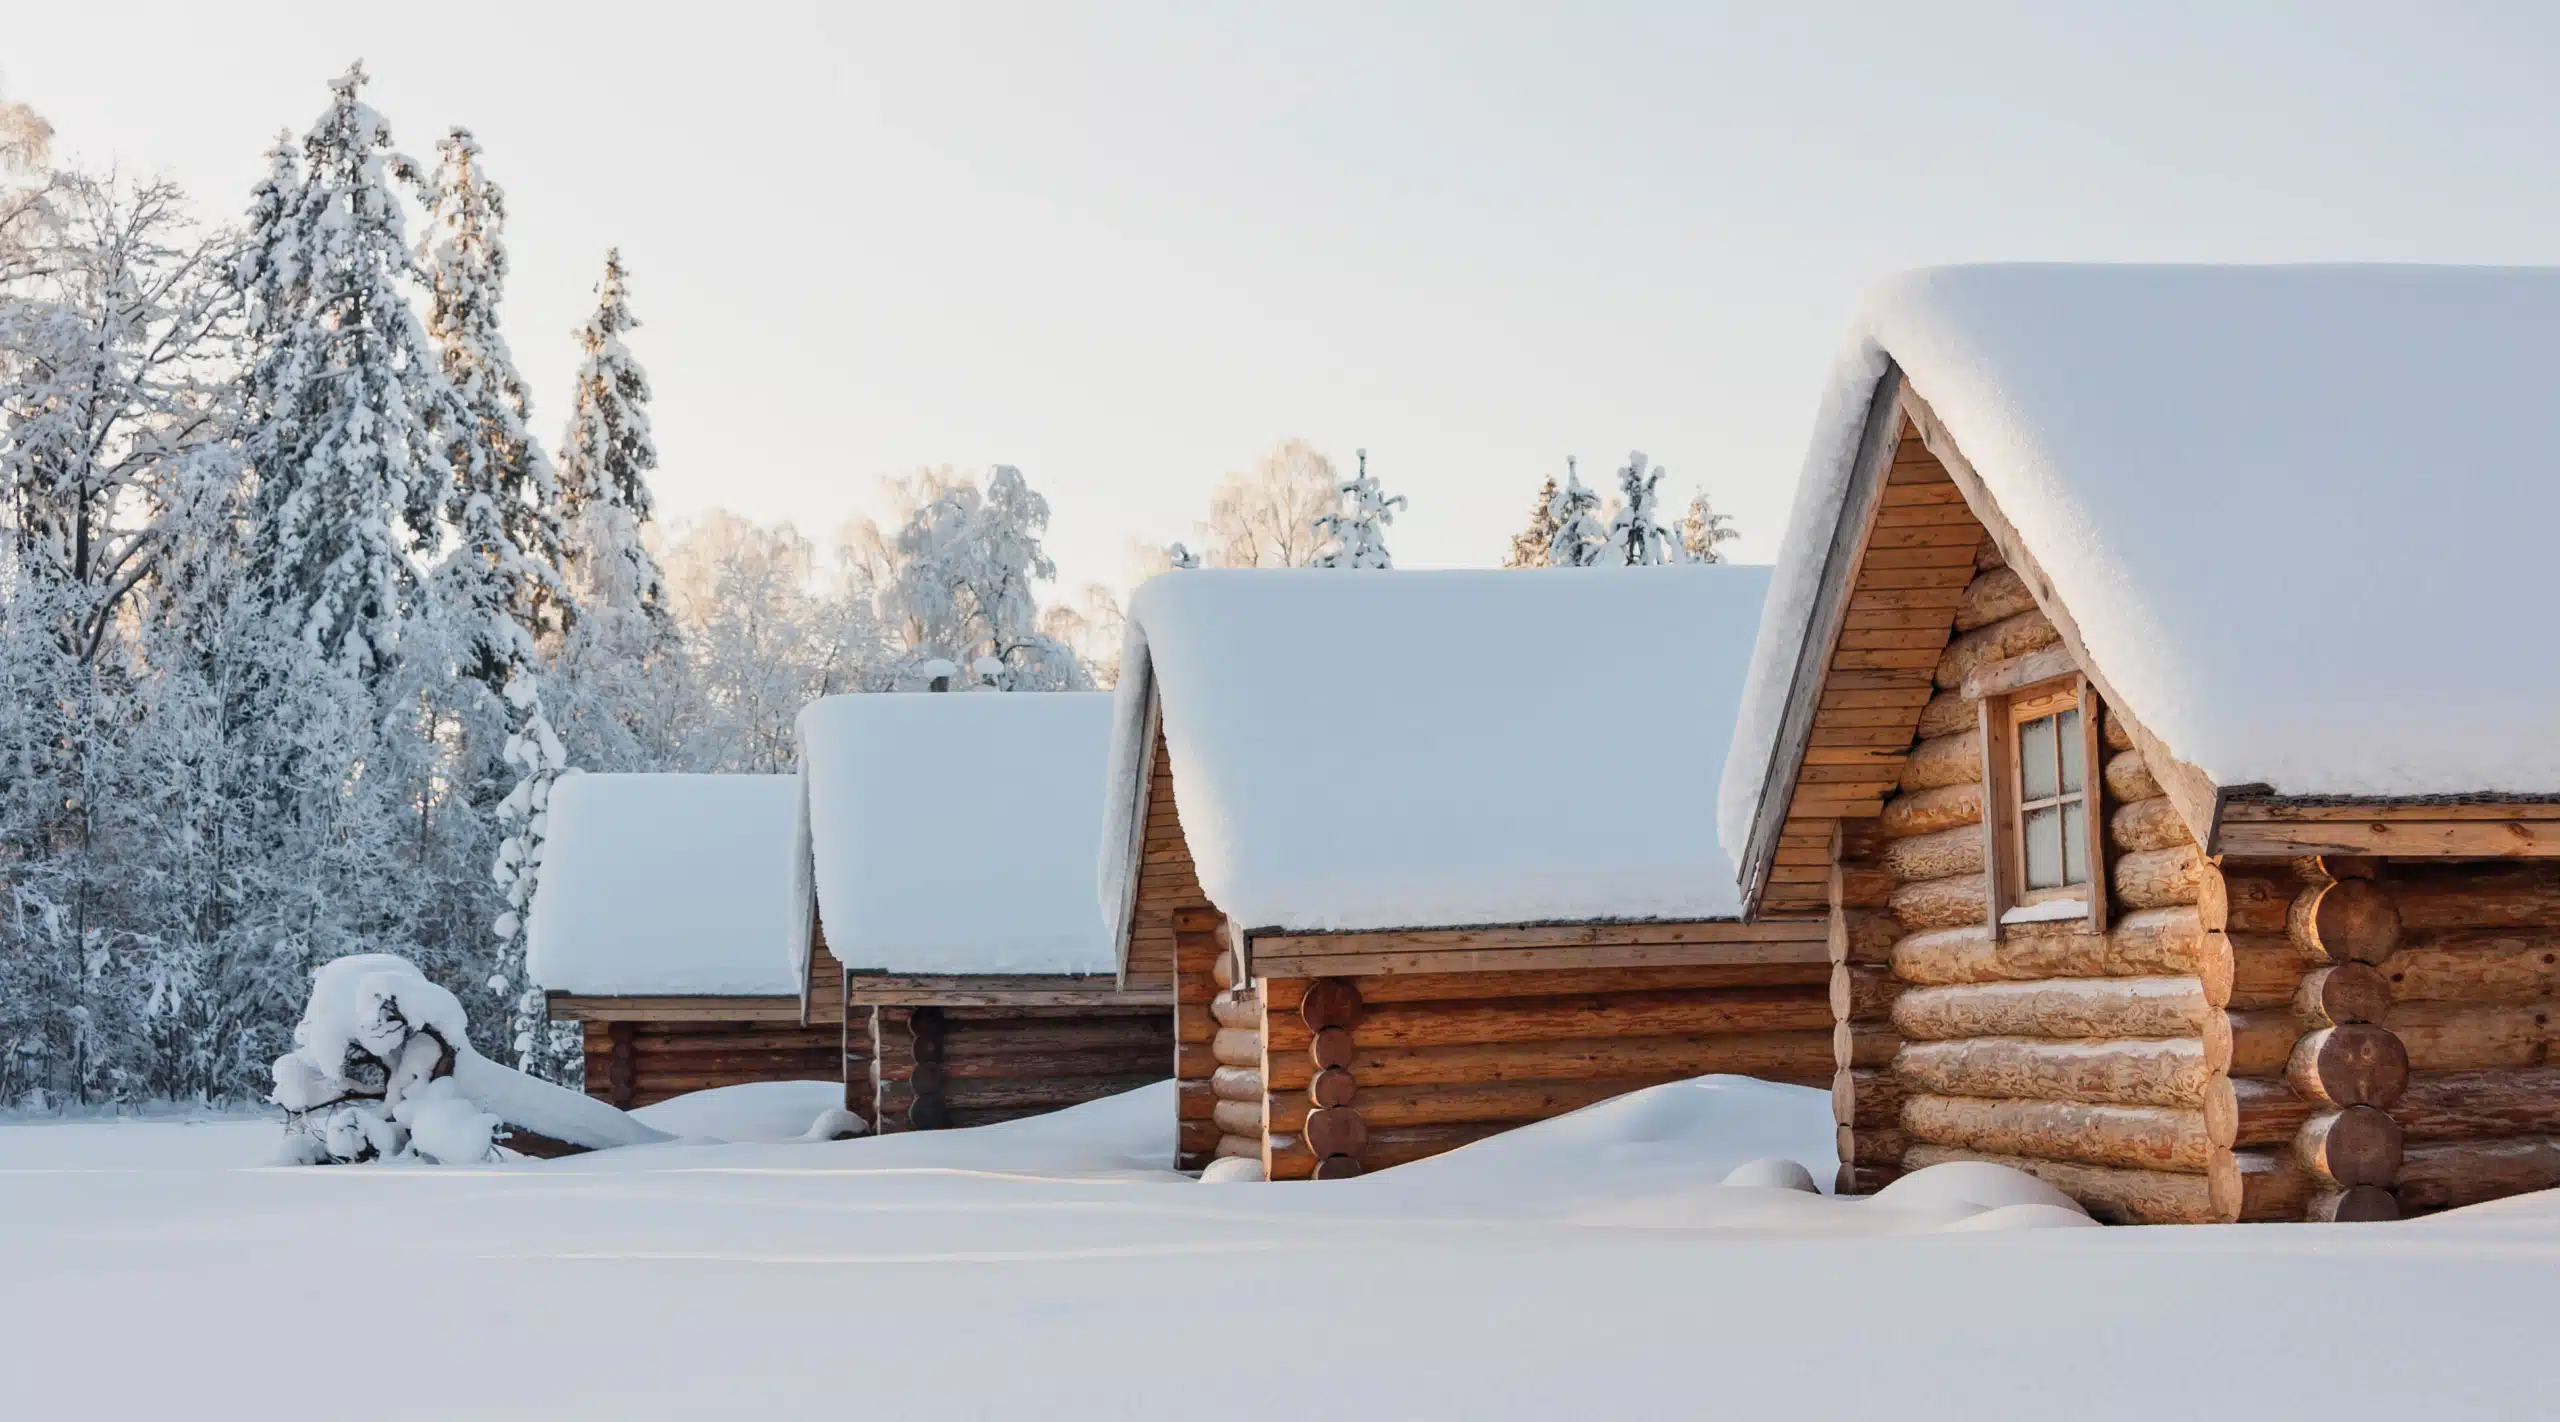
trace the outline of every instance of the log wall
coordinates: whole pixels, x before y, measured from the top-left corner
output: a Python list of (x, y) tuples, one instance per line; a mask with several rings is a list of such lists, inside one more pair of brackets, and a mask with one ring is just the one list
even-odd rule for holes
[(1557, 1116), (1629, 1091), (1704, 1074), (1733, 1073), (1814, 1086), (1828, 1079), (1831, 1042), (1828, 970), (1822, 964), (1727, 965), (1419, 973), (1327, 978), (1261, 978), (1243, 992), (1223, 990), (1214, 1001), (1212, 1093), (1220, 1154), (1258, 1155), (1270, 1180), (1337, 1178), (1422, 1159), (1520, 1125)]
[(693, 1091), (762, 1081), (833, 1080), (839, 1071), (840, 1028), (834, 1024), (803, 1026), (790, 1022), (701, 1020), (589, 1020), (584, 1023), (585, 1091), (622, 1109), (635, 1109)]
[(1871, 1192), (1907, 1170), (1955, 1158), (2001, 1161), (2049, 1180), (2102, 1218), (2119, 1221), (2202, 1221), (2237, 1217), (2242, 1205), (2228, 1011), (2233, 973), (2226, 935), (2200, 908), (2214, 875), (2121, 725), (2106, 717), (2095, 824), (2106, 827), (2092, 888), (2109, 895), (2101, 932), (2084, 919), (1992, 928), (1993, 841), (1982, 822), (1989, 790), (1979, 695), (2029, 658), (2040, 671), (2060, 654), (2060, 635), (1985, 536), (1932, 674), (1933, 690), (1906, 743), (1888, 747), (1899, 774), (1873, 820), (1843, 818), (1830, 837), (1827, 896), (1832, 919), (1833, 1093), (1842, 1193)]
[(982, 1125), (1031, 1116), (1129, 1091), (1166, 1078), (1173, 1026), (1160, 1006), (878, 1006), (870, 1009), (872, 1126), (881, 1133)]

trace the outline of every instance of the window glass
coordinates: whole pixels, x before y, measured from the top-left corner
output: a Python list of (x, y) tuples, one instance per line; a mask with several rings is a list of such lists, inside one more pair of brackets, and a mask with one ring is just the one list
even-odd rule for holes
[(2074, 800), (2061, 805), (2062, 871), (2063, 883), (2082, 884), (2088, 880), (2087, 866), (2089, 862), (2085, 802)]
[(2026, 887), (2031, 890), (2059, 887), (2064, 883), (2061, 812), (2059, 807), (2048, 806), (2027, 812), (2024, 818), (2024, 839)]
[(2056, 721), (2059, 746), (2060, 789), (2065, 794), (2080, 792), (2084, 782), (2084, 750), (2080, 714), (2077, 708), (2060, 712)]
[(2057, 792), (2055, 718), (2042, 717), (2023, 723), (2018, 729), (2022, 799), (2030, 801), (2052, 798)]

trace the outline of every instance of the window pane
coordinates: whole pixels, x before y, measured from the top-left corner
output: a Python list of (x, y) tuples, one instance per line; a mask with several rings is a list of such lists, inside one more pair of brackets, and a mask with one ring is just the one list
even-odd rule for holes
[(2070, 801), (2061, 806), (2063, 883), (2080, 884), (2087, 882), (2089, 861), (2085, 801)]
[(2056, 794), (2055, 727), (2053, 717), (2042, 717), (2022, 724), (2019, 728), (2019, 742), (2022, 798), (2029, 801), (2050, 798)]
[(2063, 884), (2061, 819), (2059, 807), (2047, 807), (2029, 812), (2024, 819), (2024, 839), (2026, 887), (2031, 890), (2057, 887)]
[(2061, 712), (2057, 719), (2057, 734), (2059, 742), (2060, 788), (2065, 794), (2082, 790), (2084, 776), (2084, 745), (2080, 712), (2074, 709)]

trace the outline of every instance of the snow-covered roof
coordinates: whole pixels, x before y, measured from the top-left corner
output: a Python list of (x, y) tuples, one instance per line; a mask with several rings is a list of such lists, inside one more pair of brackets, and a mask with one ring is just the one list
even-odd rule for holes
[(528, 924), (528, 972), (547, 990), (583, 995), (648, 996), (797, 996), (805, 969), (808, 935), (807, 837), (794, 775), (580, 774), (562, 777), (551, 789), (541, 873)]
[(1723, 842), (1739, 856), (1751, 832), (1868, 408), (1890, 367), (1933, 409), (2076, 621), (2088, 656), (2143, 726), (2219, 787), (2264, 784), (2287, 796), (2559, 792), (2560, 604), (2540, 584), (2560, 506), (2552, 449), (2548, 349), (2560, 321), (2560, 270), (2379, 266), (1975, 266), (1911, 272), (1877, 294), (1832, 377), (1799, 488), (1722, 788)]
[(1765, 567), (1688, 566), (1508, 571), (1185, 570), (1153, 578), (1132, 599), (1117, 702), (1102, 899), (1116, 917), (1126, 905), (1151, 693), (1158, 695), (1185, 836), (1205, 893), (1247, 928), (1307, 931), (1599, 920), (1703, 920), (1737, 915), (1738, 885), (1712, 827), (1716, 777), (1769, 575)]
[(1112, 698), (1102, 693), (978, 693), (837, 695), (805, 707), (798, 722), (821, 918), (830, 951), (849, 967), (923, 974), (1102, 973), (1114, 969), (1108, 929), (1091, 896), (1091, 875), (1100, 845), (1101, 793)]

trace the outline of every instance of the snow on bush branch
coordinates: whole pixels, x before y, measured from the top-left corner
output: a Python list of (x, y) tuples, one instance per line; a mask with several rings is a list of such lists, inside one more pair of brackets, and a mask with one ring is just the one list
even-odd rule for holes
[(469, 1045), (467, 1013), (452, 992), (427, 980), (409, 960), (389, 953), (342, 956), (318, 970), (291, 1052), (275, 1060), (273, 1101), (288, 1113), (284, 1160), (305, 1165), (387, 1159), (466, 1165), (494, 1160), (510, 1132), (530, 1132), (566, 1146), (589, 1149), (646, 1143), (667, 1137), (608, 1105), (486, 1060)]

